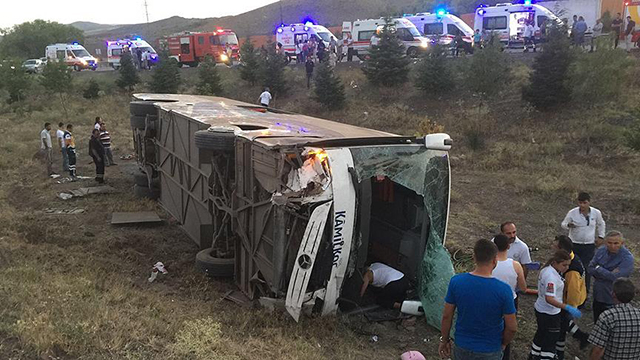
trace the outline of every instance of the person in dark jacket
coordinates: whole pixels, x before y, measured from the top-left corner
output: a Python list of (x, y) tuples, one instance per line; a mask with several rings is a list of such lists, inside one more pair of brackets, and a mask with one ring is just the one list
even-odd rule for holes
[(313, 74), (315, 64), (311, 58), (307, 58), (305, 65), (307, 80), (307, 88), (310, 88), (310, 85)]
[(89, 144), (89, 154), (93, 159), (93, 161), (96, 167), (96, 175), (95, 180), (99, 183), (104, 183), (105, 161), (105, 151), (103, 146), (100, 140), (100, 130), (94, 128)]

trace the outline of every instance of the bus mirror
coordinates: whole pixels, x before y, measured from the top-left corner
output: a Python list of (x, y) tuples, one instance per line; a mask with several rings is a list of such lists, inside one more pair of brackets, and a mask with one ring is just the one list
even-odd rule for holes
[(452, 139), (448, 134), (444, 133), (436, 133), (434, 134), (429, 134), (425, 136), (425, 147), (429, 149), (436, 150), (440, 150), (447, 151), (451, 149), (452, 143)]

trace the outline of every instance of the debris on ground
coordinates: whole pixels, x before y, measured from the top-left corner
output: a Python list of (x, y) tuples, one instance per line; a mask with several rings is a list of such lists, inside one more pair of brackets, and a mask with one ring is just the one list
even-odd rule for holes
[(103, 186), (89, 187), (81, 188), (64, 192), (58, 193), (58, 197), (63, 200), (67, 200), (76, 197), (83, 197), (88, 195), (97, 194), (101, 194), (112, 193), (116, 192), (116, 189), (110, 186), (105, 185)]
[(245, 294), (240, 291), (234, 290), (230, 290), (222, 297), (223, 299), (231, 301), (241, 306), (249, 307), (252, 303), (251, 299), (246, 296)]
[[(75, 179), (68, 177), (61, 178), (60, 180), (56, 181), (56, 183), (61, 184), (65, 183), (74, 182), (78, 180), (82, 180), (93, 179), (92, 177), (84, 176), (77, 176)], [(56, 178), (60, 176), (58, 174), (58, 176)]]
[(63, 215), (69, 215), (80, 214), (85, 213), (85, 209), (79, 208), (63, 209), (47, 208), (42, 211), (46, 214)]
[(161, 262), (157, 262), (152, 268), (152, 272), (150, 277), (147, 282), (152, 282), (157, 278), (158, 274), (158, 273), (162, 273), (164, 275), (168, 274), (168, 272), (164, 266), (165, 265)]
[(119, 158), (122, 160), (129, 160), (133, 159), (133, 155), (131, 154), (127, 154), (125, 155), (121, 155)]
[(116, 212), (112, 213), (112, 217), (111, 222), (112, 225), (135, 224), (142, 223), (159, 223), (163, 221), (155, 212), (151, 211), (141, 211), (139, 212)]

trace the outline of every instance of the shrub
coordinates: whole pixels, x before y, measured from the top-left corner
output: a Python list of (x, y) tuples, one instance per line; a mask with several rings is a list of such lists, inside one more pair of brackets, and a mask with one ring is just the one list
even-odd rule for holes
[(134, 86), (140, 82), (140, 79), (134, 64), (132, 56), (130, 52), (126, 52), (121, 56), (119, 72), (119, 77), (116, 81), (117, 86), (123, 89), (133, 90)]
[(159, 93), (176, 93), (178, 92), (181, 81), (179, 70), (178, 63), (174, 58), (170, 58), (166, 52), (162, 52), (160, 55), (160, 59), (159, 64), (153, 72), (150, 87), (152, 92)]
[(63, 62), (51, 61), (53, 62), (48, 62), (43, 71), (40, 81), (41, 85), (49, 92), (53, 94), (57, 94), (65, 113), (65, 117), (68, 118), (68, 111), (67, 107), (68, 93), (72, 87), (73, 78), (72, 78), (71, 73), (67, 65)]
[(260, 60), (259, 54), (257, 53), (253, 44), (249, 37), (247, 38), (243, 44), (240, 49), (240, 63), (239, 70), (241, 79), (242, 79), (248, 82), (252, 85), (256, 84), (259, 78), (260, 74), (259, 72)]
[(28, 74), (24, 70), (18, 61), (9, 61), (4, 63), (0, 67), (0, 88), (4, 88), (7, 92), (9, 96), (8, 103), (12, 103), (21, 101), (25, 99), (27, 90), (31, 87), (31, 80)]
[(570, 96), (569, 79), (569, 72), (570, 66), (573, 60), (573, 54), (568, 40), (566, 36), (566, 31), (565, 27), (555, 26), (548, 27), (547, 43), (543, 45), (543, 52), (535, 58), (533, 65), (533, 72), (530, 79), (530, 84), (523, 89), (523, 98), (534, 106), (537, 110), (548, 110), (565, 103), (569, 100)]
[(346, 101), (344, 86), (339, 77), (335, 75), (334, 70), (327, 62), (325, 62), (318, 65), (315, 78), (314, 100), (326, 106), (331, 110), (339, 109), (343, 107)]
[(384, 27), (380, 33), (379, 45), (371, 48), (369, 57), (366, 61), (362, 69), (368, 79), (373, 85), (389, 87), (404, 84), (408, 79), (410, 61), (405, 52), (405, 48), (398, 38), (393, 28), (393, 24), (390, 18), (386, 18)]
[(640, 151), (640, 120), (636, 120), (634, 124), (626, 129), (624, 135), (626, 146), (636, 151)]
[(511, 73), (510, 60), (509, 56), (502, 51), (501, 46), (498, 41), (494, 44), (490, 44), (484, 48), (476, 51), (470, 60), (469, 65), (465, 70), (464, 79), (464, 83), (467, 88), (483, 97), (490, 97), (499, 93), (511, 80)]
[(86, 99), (91, 99), (98, 98), (100, 94), (100, 87), (96, 80), (92, 78), (88, 82), (88, 84), (83, 93), (83, 97)]
[(266, 54), (260, 58), (260, 77), (264, 87), (269, 87), (274, 97), (285, 94), (288, 90), (289, 87), (284, 76), (284, 72), (287, 65), (285, 56), (276, 52), (274, 45), (270, 43), (266, 45), (268, 49)]
[(199, 74), (199, 81), (197, 85), (197, 89), (198, 93), (205, 95), (221, 95), (223, 92), (220, 76), (216, 68), (216, 63), (211, 57), (207, 57), (204, 62), (200, 64), (198, 72)]
[(485, 105), (478, 105), (465, 110), (465, 117), (466, 121), (463, 126), (462, 134), (466, 144), (470, 149), (476, 151), (484, 149), (486, 146), (488, 137), (490, 136), (491, 132), (489, 121), (489, 108)]
[(444, 132), (445, 126), (435, 122), (430, 119), (425, 117), (418, 124), (416, 131), (415, 136), (419, 137), (430, 134), (436, 133), (440, 133)]
[(449, 92), (454, 89), (455, 85), (454, 77), (446, 57), (446, 50), (441, 44), (436, 44), (429, 49), (423, 58), (422, 57), (416, 67), (416, 77), (414, 83), (417, 88), (428, 94), (433, 95)]

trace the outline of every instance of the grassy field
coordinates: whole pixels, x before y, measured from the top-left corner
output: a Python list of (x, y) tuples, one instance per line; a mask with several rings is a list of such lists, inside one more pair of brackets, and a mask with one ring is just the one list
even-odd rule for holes
[[(67, 105), (70, 115), (66, 119), (60, 103), (35, 87), (32, 96), (22, 104), (0, 105), (0, 339), (0, 359), (394, 359), (409, 348), (422, 351), (429, 359), (436, 359), (437, 333), (420, 320), (414, 325), (397, 323), (371, 324), (358, 317), (346, 318), (304, 319), (297, 325), (287, 315), (241, 307), (220, 298), (234, 287), (232, 281), (211, 280), (196, 271), (193, 264), (197, 246), (169, 219), (159, 227), (114, 227), (108, 224), (113, 211), (154, 210), (166, 217), (156, 203), (135, 198), (132, 194), (134, 161), (119, 160), (119, 166), (107, 168), (107, 182), (119, 192), (65, 201), (56, 198), (57, 193), (94, 182), (60, 184), (44, 175), (44, 167), (31, 158), (38, 148), (38, 133), (45, 121), (73, 123), (79, 148), (79, 174), (92, 176), (93, 168), (86, 153), (93, 117), (102, 115), (111, 131), (117, 155), (132, 154), (127, 103), (130, 98), (114, 89), (115, 72), (82, 72), (74, 77), (79, 89), (92, 77), (100, 83), (106, 95), (96, 100), (87, 100), (75, 93)], [(581, 189), (592, 193), (594, 206), (603, 210), (609, 229), (618, 229), (627, 235), (629, 248), (640, 256), (636, 238), (640, 225), (640, 156), (622, 145), (624, 129), (638, 117), (638, 96), (610, 105), (589, 116), (595, 120), (586, 122), (584, 113), (571, 105), (550, 114), (539, 114), (521, 101), (517, 88), (527, 81), (528, 66), (516, 63), (514, 82), (498, 97), (480, 105), (471, 94), (461, 90), (449, 96), (427, 97), (409, 85), (389, 90), (372, 88), (356, 65), (340, 64), (338, 71), (347, 88), (348, 108), (330, 112), (309, 98), (302, 67), (291, 67), (286, 72), (292, 88), (288, 95), (274, 99), (278, 108), (403, 134), (418, 134), (437, 123), (454, 137), (451, 213), (447, 247), (467, 253), (474, 240), (494, 234), (503, 220), (516, 221), (521, 239), (541, 250), (531, 255), (543, 263), (550, 254), (549, 241), (561, 231), (559, 224)], [(532, 305), (535, 298), (524, 298), (518, 318), (520, 329), (515, 341), (514, 359), (525, 359), (535, 328)], [(235, 69), (220, 68), (227, 97), (256, 103), (260, 89), (241, 82)], [(170, 273), (149, 284), (146, 280), (155, 261), (163, 261)], [(181, 69), (185, 92), (193, 92), (198, 69)], [(46, 213), (47, 209), (65, 210), (83, 208), (83, 214), (65, 215)], [(586, 355), (570, 344), (568, 354), (584, 359)], [(587, 329), (592, 321), (588, 311), (580, 322)], [(536, 286), (535, 272), (528, 279), (529, 286)], [(379, 335), (379, 341), (371, 342), (371, 335)], [(146, 91), (144, 83), (135, 91)], [(59, 169), (58, 156), (53, 166)]]

